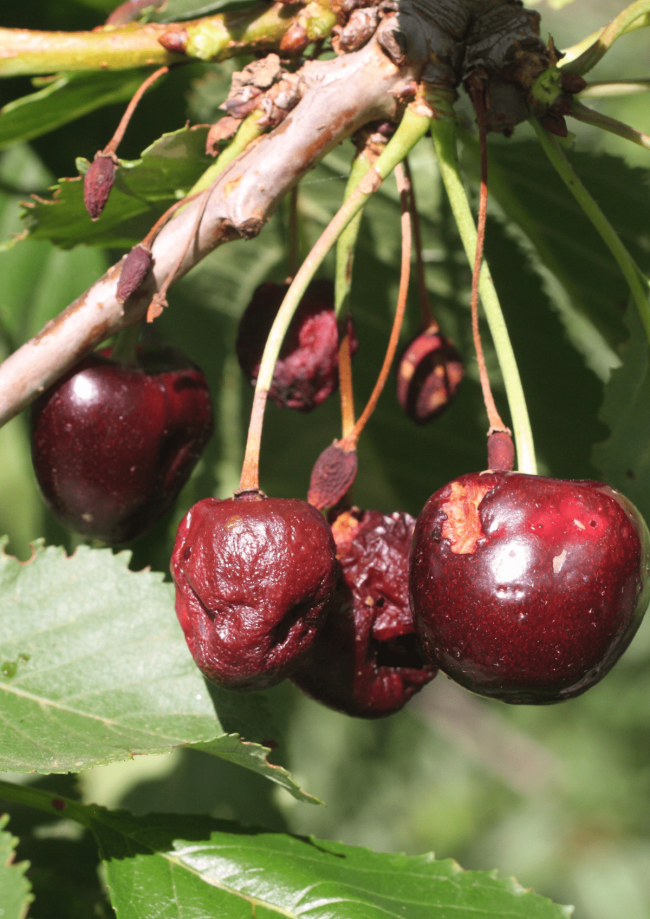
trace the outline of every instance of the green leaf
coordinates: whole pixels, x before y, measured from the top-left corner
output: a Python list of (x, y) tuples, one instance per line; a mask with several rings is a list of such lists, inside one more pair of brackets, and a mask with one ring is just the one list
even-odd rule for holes
[(317, 919), (461, 919), (567, 919), (571, 911), (522, 888), (512, 880), (500, 880), (494, 872), (463, 871), (453, 860), (436, 861), (432, 855), (414, 856), (383, 854), (338, 843), (242, 828), (234, 824), (197, 817), (157, 814), (137, 818), (125, 812), (110, 812), (93, 808), (91, 824), (105, 862), (112, 903), (119, 919), (174, 919), (209, 916), (227, 916), (231, 919), (308, 917)]
[(600, 416), (610, 429), (610, 435), (608, 439), (594, 448), (593, 459), (607, 482), (623, 491), (638, 508), (646, 520), (650, 522), (650, 428), (648, 424), (648, 407), (650, 403), (650, 364), (648, 344), (636, 307), (632, 304), (628, 307), (625, 317), (630, 335), (628, 343), (622, 350), (623, 365), (615, 371), (605, 389), (605, 397)]
[(0, 150), (18, 141), (26, 141), (42, 135), (106, 105), (125, 101), (131, 98), (147, 74), (140, 70), (81, 73), (65, 73), (58, 76), (56, 80), (37, 92), (24, 96), (9, 103), (0, 110)]
[(30, 902), (33, 898), (30, 894), (30, 885), (25, 876), (25, 872), (28, 867), (27, 863), (12, 864), (14, 857), (14, 848), (17, 840), (4, 830), (8, 820), (8, 815), (0, 815), (0, 916), (4, 919), (24, 919)]
[(187, 743), (269, 777), (303, 800), (314, 800), (300, 791), (285, 771), (266, 762), (267, 749), (256, 742), (276, 733), (262, 696), (230, 693), (206, 684), (193, 662), (174, 614), (174, 587), (152, 572), (128, 572), (129, 554), (80, 547), (70, 559), (59, 548), (36, 546), (33, 559), (24, 566), (8, 555), (0, 556), (0, 718), (3, 723), (3, 743), (0, 752), (0, 771), (76, 772), (100, 763), (124, 760), (138, 754), (163, 753)]
[(169, 22), (187, 20), (207, 16), (226, 11), (255, 6), (260, 0), (168, 0), (161, 7), (148, 12), (147, 17), (148, 21)]
[(185, 194), (213, 161), (204, 151), (208, 127), (200, 126), (195, 128), (184, 128), (163, 136), (144, 151), (140, 160), (120, 162), (107, 206), (98, 221), (92, 223), (83, 203), (83, 183), (80, 177), (61, 180), (51, 200), (37, 199), (28, 205), (24, 215), (30, 239), (47, 239), (65, 249), (79, 244), (105, 246), (129, 247), (141, 240), (162, 213)]

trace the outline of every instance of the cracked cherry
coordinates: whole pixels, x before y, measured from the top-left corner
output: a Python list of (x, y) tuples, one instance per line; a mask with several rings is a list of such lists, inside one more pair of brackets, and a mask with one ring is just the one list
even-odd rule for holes
[(407, 513), (382, 514), (373, 510), (361, 512), (356, 508), (338, 515), (332, 526), (341, 568), (334, 605), (308, 657), (292, 676), (293, 681), (312, 698), (342, 712), (358, 717), (375, 718), (390, 715), (402, 708), (408, 700), (435, 676), (436, 669), (425, 657), (414, 629), (408, 601), (408, 559), (414, 521)]
[(416, 424), (424, 424), (441, 414), (453, 399), (464, 376), (464, 367), (460, 356), (450, 341), (440, 333), (436, 323), (415, 337), (406, 347), (397, 367), (397, 398), (402, 409)]
[(212, 432), (212, 409), (208, 385), (201, 371), (178, 349), (161, 346), (143, 346), (137, 349), (137, 364), (120, 364), (110, 359), (110, 350), (88, 355), (34, 402), (32, 410), (32, 456), (35, 473), (45, 501), (60, 522), (75, 533), (115, 544), (125, 543), (141, 535), (156, 523), (170, 507), (195, 466)]
[[(320, 404), (338, 388), (338, 334), (334, 308), (334, 287), (328, 279), (319, 279), (311, 282), (302, 298), (285, 337), (275, 368), (269, 397), (279, 406), (308, 412)], [(250, 384), (255, 386), (265, 344), (274, 320), (288, 289), (288, 285), (265, 282), (257, 288), (240, 321), (236, 343), (236, 349), (240, 365)], [(358, 345), (351, 318), (349, 322), (351, 355), (355, 353)]]
[(636, 632), (649, 600), (648, 528), (632, 504), (616, 490), (596, 481), (571, 481), (513, 473), (478, 473), (462, 476), (431, 496), (416, 523), (411, 557), (410, 594), (415, 623), (430, 657), (450, 678), (476, 693), (513, 703), (540, 704), (559, 702), (583, 693), (602, 678), (622, 655)]
[(198, 502), (180, 523), (170, 566), (176, 587), (176, 611), (194, 661), (205, 676), (221, 687), (234, 690), (258, 690), (272, 686), (289, 675), (312, 645), (333, 597), (338, 572), (336, 549), (328, 524), (315, 508), (302, 500), (267, 498), (254, 490), (223, 501), (212, 497)]

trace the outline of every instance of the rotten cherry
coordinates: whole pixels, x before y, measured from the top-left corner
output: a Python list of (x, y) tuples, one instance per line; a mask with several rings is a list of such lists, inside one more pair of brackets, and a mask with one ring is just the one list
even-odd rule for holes
[(199, 458), (212, 432), (212, 409), (208, 385), (200, 369), (177, 349), (163, 346), (143, 346), (137, 349), (137, 365), (123, 364), (111, 360), (109, 350), (87, 356), (33, 402), (31, 421), (32, 458), (36, 476), (46, 503), (63, 525), (78, 534), (116, 544), (127, 542), (139, 536), (156, 523), (174, 501)]
[(434, 494), (424, 507), (415, 527), (410, 569), (410, 594), (414, 620), (429, 656), (443, 672), (471, 691), (511, 703), (547, 704), (578, 696), (600, 680), (620, 658), (637, 630), (649, 602), (649, 555), (647, 526), (632, 504), (616, 490), (596, 481), (570, 481), (514, 473), (492, 472), (463, 475)]
[[(320, 404), (338, 387), (338, 336), (336, 319), (334, 313), (334, 287), (328, 279), (317, 279), (309, 284), (290, 325), (276, 364), (269, 396), (279, 406), (308, 411)], [(251, 385), (255, 386), (265, 344), (289, 285), (266, 282), (257, 287), (240, 321), (236, 343), (236, 349), (240, 365)], [(353, 324), (350, 318), (350, 348), (353, 355), (358, 345)]]
[(226, 500), (207, 498), (197, 503), (180, 523), (170, 566), (176, 587), (176, 611), (194, 661), (205, 676), (221, 687), (234, 690), (259, 690), (276, 684), (292, 672), (313, 643), (333, 597), (337, 576), (336, 549), (328, 523), (309, 503), (295, 499), (267, 498), (254, 490)]
[(402, 409), (416, 424), (423, 424), (441, 414), (454, 397), (464, 375), (464, 367), (460, 356), (450, 341), (440, 333), (437, 324), (433, 325), (419, 334), (407, 345), (397, 367), (397, 398)]
[(292, 680), (311, 697), (335, 709), (357, 717), (372, 718), (387, 716), (401, 709), (408, 700), (436, 675), (436, 669), (424, 656), (414, 629), (408, 601), (408, 559), (414, 521), (407, 513), (382, 514), (375, 510), (361, 512), (356, 508), (338, 515), (332, 524), (341, 570), (332, 609), (308, 656), (293, 675)]

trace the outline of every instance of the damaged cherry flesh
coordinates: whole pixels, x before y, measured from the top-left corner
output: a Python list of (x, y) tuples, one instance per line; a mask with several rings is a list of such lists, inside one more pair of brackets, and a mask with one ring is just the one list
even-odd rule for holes
[(88, 355), (35, 401), (32, 408), (32, 456), (35, 473), (46, 502), (59, 521), (73, 532), (115, 544), (131, 541), (154, 525), (171, 506), (198, 460), (212, 432), (212, 406), (207, 382), (199, 368), (177, 349), (164, 346), (143, 346), (137, 349), (137, 365), (119, 364), (109, 358), (110, 350)]
[[(334, 308), (334, 287), (328, 279), (319, 279), (311, 282), (301, 300), (284, 340), (275, 369), (269, 396), (278, 406), (308, 411), (320, 404), (338, 388), (338, 334)], [(265, 344), (274, 320), (288, 289), (288, 285), (265, 282), (257, 288), (240, 321), (236, 345), (239, 363), (250, 384), (255, 386)], [(349, 320), (351, 354), (355, 353), (358, 345), (352, 321)]]
[(353, 510), (339, 514), (332, 526), (341, 568), (335, 603), (310, 655), (293, 676), (293, 681), (312, 698), (342, 712), (358, 717), (375, 718), (389, 715), (401, 709), (408, 700), (435, 676), (436, 668), (425, 659), (415, 632), (408, 603), (408, 559), (414, 521), (407, 513), (395, 513), (389, 516), (373, 511)]
[(441, 414), (453, 399), (464, 375), (464, 367), (460, 356), (451, 342), (439, 332), (437, 325), (433, 325), (418, 335), (407, 345), (397, 367), (397, 398), (402, 409), (416, 424), (424, 424)]
[(334, 594), (337, 575), (336, 549), (329, 526), (313, 506), (296, 499), (267, 498), (254, 491), (225, 501), (208, 497), (191, 508), (179, 527), (170, 566), (176, 586), (176, 611), (194, 661), (205, 676), (222, 688), (237, 690), (260, 690), (276, 684), (290, 674), (313, 643)]
[(615, 664), (635, 634), (648, 604), (648, 531), (638, 512), (622, 494), (600, 482), (560, 480), (514, 473), (476, 473), (460, 477), (430, 497), (417, 521), (411, 555), (410, 594), (415, 623), (429, 656), (448, 676), (471, 691), (511, 703), (546, 704), (578, 696), (600, 680)]

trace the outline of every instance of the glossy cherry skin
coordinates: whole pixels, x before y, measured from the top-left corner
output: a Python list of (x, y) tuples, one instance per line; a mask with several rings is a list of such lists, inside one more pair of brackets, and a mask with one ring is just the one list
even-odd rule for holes
[(325, 617), (334, 594), (338, 570), (335, 545), (328, 524), (315, 508), (301, 500), (267, 498), (255, 493), (224, 500), (209, 498), (197, 503), (180, 523), (170, 566), (176, 587), (176, 611), (194, 661), (206, 677), (225, 689), (258, 690), (274, 685), (290, 674), (310, 648)]
[[(328, 279), (318, 279), (311, 282), (303, 296), (285, 337), (275, 368), (269, 397), (279, 406), (308, 412), (320, 404), (338, 388), (338, 334), (334, 308), (334, 287)], [(257, 287), (240, 321), (236, 343), (236, 349), (240, 365), (250, 384), (255, 386), (265, 344), (289, 285), (266, 282)], [(349, 323), (351, 353), (355, 354), (358, 344), (351, 319)]]
[(649, 602), (649, 564), (648, 531), (639, 513), (623, 495), (599, 481), (570, 481), (512, 473), (479, 473), (462, 476), (431, 496), (416, 523), (410, 565), (410, 594), (415, 623), (430, 658), (455, 681), (477, 693), (512, 703), (541, 704), (558, 702), (579, 695), (600, 680), (618, 660), (636, 632)]
[(32, 456), (35, 473), (46, 503), (64, 526), (76, 533), (115, 544), (126, 543), (150, 529), (170, 507), (195, 466), (211, 434), (213, 421), (210, 393), (203, 373), (178, 350), (168, 347), (141, 347), (138, 351), (138, 366), (122, 365), (110, 360), (109, 351), (88, 355), (34, 402), (32, 409)]
[(425, 657), (414, 629), (408, 601), (408, 559), (414, 522), (413, 518), (403, 512), (385, 516), (377, 511), (361, 511), (354, 509), (338, 516), (332, 526), (341, 567), (335, 603), (308, 657), (292, 676), (293, 681), (313, 699), (355, 717), (376, 718), (390, 715), (402, 708), (408, 700), (436, 675), (436, 669)]

